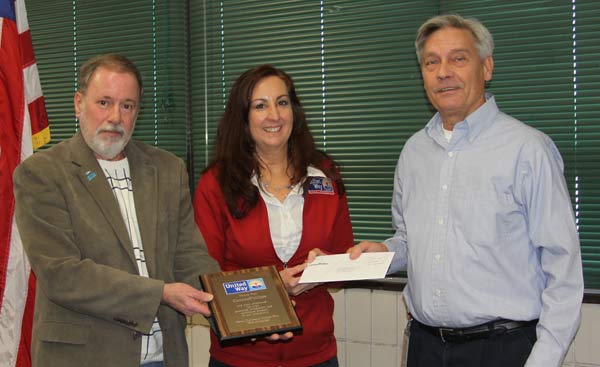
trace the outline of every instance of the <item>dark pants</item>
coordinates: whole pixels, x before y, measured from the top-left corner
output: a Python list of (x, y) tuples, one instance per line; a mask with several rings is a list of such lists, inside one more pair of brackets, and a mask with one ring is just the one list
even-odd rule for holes
[[(337, 357), (335, 357), (329, 360), (309, 367), (337, 367), (339, 366)], [(234, 367), (221, 362), (214, 360), (211, 356), (208, 367)]]
[(407, 366), (412, 367), (523, 367), (536, 340), (535, 325), (511, 330), (507, 332), (487, 338), (458, 343), (444, 342), (441, 338), (422, 329), (417, 322), (413, 321), (410, 325), (410, 333)]

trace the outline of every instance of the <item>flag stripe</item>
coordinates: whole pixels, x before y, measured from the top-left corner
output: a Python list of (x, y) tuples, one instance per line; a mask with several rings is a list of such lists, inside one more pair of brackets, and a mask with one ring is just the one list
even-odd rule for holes
[(30, 32), (28, 30), (18, 35), (21, 48), (21, 62), (23, 66), (27, 67), (31, 65), (35, 64), (35, 60)]
[(23, 69), (23, 73), (25, 94), (25, 100), (28, 105), (38, 98), (42, 97), (42, 93), (39, 78), (37, 78), (38, 72), (36, 63), (28, 66)]
[(34, 149), (44, 144), (50, 140), (47, 115), (40, 83), (27, 20), (24, 0), (0, 0), (0, 200), (4, 205), (0, 206), (0, 359), (3, 367), (30, 367), (31, 332), (32, 328), (35, 285), (35, 280), (23, 249), (20, 236), (14, 218), (14, 198), (12, 188), (12, 173), (21, 160), (32, 154)]
[(16, 23), (6, 19), (2, 23), (2, 37), (1, 44), (3, 55), (7, 59), (0, 62), (0, 71), (4, 78), (0, 79), (0, 96), (5, 97), (0, 100), (0, 113), (2, 124), (2, 139), (0, 139), (1, 149), (0, 156), (2, 172), (1, 192), (3, 196), (1, 202), (8, 204), (2, 210), (2, 215), (0, 225), (0, 245), (3, 256), (0, 261), (0, 306), (4, 303), (4, 289), (6, 285), (6, 274), (10, 248), (14, 202), (12, 190), (12, 173), (20, 160), (21, 140), (24, 105), (24, 95), (22, 71), (20, 65), (19, 43), (15, 42), (18, 38)]
[(39, 97), (33, 101), (28, 105), (29, 113), (31, 122), (30, 123), (32, 134), (32, 148), (36, 149), (47, 143), (50, 139), (50, 130), (48, 126), (48, 119), (45, 107), (45, 101), (43, 97)]
[[(29, 30), (29, 27), (27, 18), (27, 14), (25, 8), (25, 4), (24, 0), (8, 0), (8, 2), (13, 2), (13, 7), (15, 15), (15, 20), (17, 24), (18, 33), (22, 33)], [(2, 0), (5, 1), (7, 0)]]
[[(30, 273), (28, 285), (27, 299), (26, 300), (22, 323), (22, 330), (32, 330), (34, 306), (35, 298), (36, 282), (34, 274)], [(31, 349), (31, 332), (23, 332), (22, 331), (18, 350), (16, 367), (26, 367), (31, 366), (31, 357), (30, 353)]]
[(10, 244), (9, 260), (7, 265), (5, 294), (0, 311), (0, 360), (8, 366), (27, 366), (27, 364), (17, 364), (17, 356), (21, 338), (21, 334), (25, 334), (28, 339), (32, 329), (23, 331), (22, 326), (28, 291), (28, 282), (30, 271), (30, 267), (22, 248), (20, 244), (20, 237), (16, 229), (16, 225), (13, 220), (12, 226), (13, 228)]

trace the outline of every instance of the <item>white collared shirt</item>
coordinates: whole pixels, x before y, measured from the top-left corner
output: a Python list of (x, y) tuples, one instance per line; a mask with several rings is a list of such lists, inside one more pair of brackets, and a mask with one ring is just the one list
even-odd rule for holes
[[(251, 179), (252, 183), (259, 188), (259, 192), (267, 207), (269, 225), (272, 242), (275, 250), (280, 260), (286, 264), (298, 249), (302, 235), (303, 222), (302, 224), (304, 202), (303, 189), (304, 180), (293, 186), (283, 202), (279, 201), (275, 196), (268, 192), (264, 191), (258, 183), (258, 179), (255, 174)], [(307, 176), (316, 177), (326, 177), (322, 171), (310, 165), (307, 169)]]

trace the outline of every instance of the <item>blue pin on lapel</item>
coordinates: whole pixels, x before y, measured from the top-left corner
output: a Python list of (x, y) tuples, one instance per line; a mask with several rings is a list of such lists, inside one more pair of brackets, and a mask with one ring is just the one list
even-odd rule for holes
[(96, 173), (91, 171), (87, 171), (86, 174), (86, 176), (88, 181), (92, 181), (96, 176)]

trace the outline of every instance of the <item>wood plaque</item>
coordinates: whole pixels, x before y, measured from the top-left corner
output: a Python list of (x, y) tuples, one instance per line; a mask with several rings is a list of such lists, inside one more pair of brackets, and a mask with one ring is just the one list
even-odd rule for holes
[(214, 299), (209, 303), (212, 315), (209, 320), (213, 329), (221, 342), (245, 338), (264, 336), (275, 333), (279, 334), (291, 331), (301, 331), (302, 327), (297, 315), (278, 272), (274, 265), (232, 271), (204, 274), (199, 277), (204, 291), (214, 295)]

